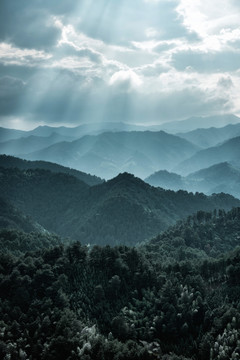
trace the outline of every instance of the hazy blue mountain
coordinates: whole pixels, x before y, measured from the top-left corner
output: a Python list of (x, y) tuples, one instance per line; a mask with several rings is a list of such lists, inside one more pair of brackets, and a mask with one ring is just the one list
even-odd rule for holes
[(240, 198), (240, 168), (235, 167), (231, 164), (227, 162), (223, 162), (187, 175), (189, 176), (184, 177), (175, 173), (170, 173), (166, 171), (159, 171), (146, 178), (145, 181), (151, 185), (161, 187), (165, 189), (170, 189), (176, 191), (181, 189), (186, 190), (190, 192), (202, 192), (208, 195), (215, 193), (220, 193), (222, 192), (231, 194), (235, 197)]
[(95, 136), (86, 136), (70, 143), (66, 142), (59, 143), (40, 151), (29, 154), (26, 158), (32, 160), (43, 160), (55, 162), (60, 164), (78, 169), (85, 172), (92, 173), (104, 178), (110, 178), (115, 176), (120, 172), (129, 171), (133, 172), (137, 176), (144, 178), (155, 171), (161, 169), (165, 169), (169, 170), (175, 166), (181, 161), (193, 155), (199, 148), (186, 140), (176, 136), (168, 134), (162, 131), (158, 132), (153, 132), (148, 131), (144, 132), (111, 132), (105, 133)]
[(42, 161), (29, 161), (18, 158), (11, 156), (4, 155), (0, 155), (0, 167), (9, 168), (17, 168), (21, 170), (34, 169), (40, 169), (49, 170), (55, 173), (63, 173), (74, 176), (80, 180), (84, 181), (87, 184), (91, 186), (99, 184), (105, 181), (104, 180), (96, 176), (85, 173), (77, 170), (65, 167), (54, 163)]
[(62, 126), (56, 127), (45, 125), (36, 127), (33, 130), (25, 131), (0, 127), (0, 142), (5, 142), (9, 140), (17, 139), (25, 137), (35, 136), (42, 137), (49, 137), (54, 134), (57, 134), (63, 137), (61, 141), (65, 140), (70, 141), (75, 140), (82, 137), (86, 135), (95, 135), (111, 131), (111, 132), (130, 131), (144, 131), (148, 130), (157, 131), (161, 130), (161, 125), (150, 126), (130, 124), (122, 122), (101, 122), (99, 123), (88, 123), (73, 127)]
[(9, 141), (7, 140), (16, 139), (25, 136), (27, 136), (27, 132), (19, 130), (13, 129), (11, 129), (0, 127), (0, 142)]
[(64, 126), (58, 127), (44, 126), (40, 126), (30, 131), (31, 135), (44, 136), (48, 136), (55, 132), (59, 134), (64, 136), (68, 136), (76, 139), (82, 137), (86, 135), (95, 135), (111, 131), (111, 132), (130, 131), (143, 131), (149, 128), (143, 125), (138, 125), (130, 124), (122, 122), (101, 122), (99, 123), (88, 123), (84, 124), (74, 127), (68, 127)]
[(198, 129), (204, 128), (217, 127), (215, 128), (222, 127), (223, 127), (229, 124), (235, 124), (240, 123), (240, 118), (234, 115), (230, 114), (224, 114), (226, 115), (222, 115), (203, 117), (192, 117), (188, 119), (180, 121), (175, 121), (162, 124), (162, 129), (165, 131), (173, 133), (186, 132), (187, 132)]
[(238, 166), (240, 163), (240, 137), (235, 137), (217, 146), (202, 150), (198, 152), (188, 159), (183, 161), (177, 166), (173, 170), (173, 171), (182, 175), (188, 175), (188, 174), (211, 166), (218, 163), (224, 162), (228, 162), (233, 163)]
[(153, 186), (160, 187), (165, 188), (163, 189), (168, 189), (176, 191), (180, 189), (186, 190), (185, 178), (178, 174), (169, 172), (165, 170), (159, 170), (145, 179), (144, 181)]
[(185, 191), (174, 192), (152, 187), (134, 176), (126, 173), (119, 175), (115, 178), (97, 186), (90, 187), (73, 176), (38, 169), (22, 170), (11, 168), (7, 169), (1, 168), (0, 186), (2, 190), (2, 196), (11, 201), (22, 211), (28, 214), (50, 232), (54, 232), (64, 237), (70, 237), (85, 243), (104, 245), (105, 244), (115, 245), (120, 243), (133, 245), (156, 235), (178, 220), (199, 210), (209, 211), (218, 208), (230, 209), (234, 206), (240, 206), (240, 201), (227, 194), (214, 195), (209, 198), (203, 194), (190, 194)]
[(184, 133), (178, 133), (177, 135), (195, 144), (200, 147), (205, 148), (215, 146), (220, 143), (228, 140), (232, 138), (240, 135), (240, 123), (236, 124), (231, 124), (221, 128), (216, 128), (212, 127), (207, 129), (200, 129), (194, 130), (190, 132)]
[(228, 193), (236, 197), (240, 198), (240, 168), (237, 168), (227, 162), (214, 165), (206, 169), (203, 169), (188, 175), (185, 179), (186, 183), (186, 187), (188, 190), (190, 185), (192, 191), (201, 191), (209, 194), (223, 192)]
[(70, 141), (73, 139), (72, 138), (55, 133), (53, 133), (50, 135), (45, 137), (43, 136), (36, 136), (32, 135), (15, 139), (10, 140), (0, 143), (0, 154), (3, 154), (14, 155), (18, 156), (22, 154), (26, 154), (30, 152), (37, 151), (62, 141)]

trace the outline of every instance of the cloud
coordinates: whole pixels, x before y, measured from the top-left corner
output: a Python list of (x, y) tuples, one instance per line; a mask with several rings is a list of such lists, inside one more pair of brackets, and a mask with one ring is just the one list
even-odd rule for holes
[(0, 43), (0, 63), (7, 65), (19, 65), (19, 66), (23, 65), (31, 67), (41, 64), (45, 61), (49, 60), (52, 56), (46, 52), (33, 49), (23, 49), (15, 47), (10, 44), (6, 43)]
[(17, 78), (12, 77), (8, 76), (5, 76), (0, 78), (0, 114), (3, 115), (7, 115), (11, 114), (16, 113), (20, 105), (22, 93), (23, 93), (25, 85), (23, 81)]
[(91, 61), (97, 63), (101, 63), (102, 61), (102, 55), (98, 52), (86, 47), (82, 47), (72, 46), (70, 44), (66, 43), (65, 44), (61, 44), (58, 48), (58, 50), (55, 54), (55, 56), (63, 57), (72, 56), (79, 57), (77, 58), (83, 57), (87, 58)]
[(239, 26), (239, 5), (236, 1), (230, 0), (229, 1), (223, 0), (213, 0), (209, 2), (198, 0), (193, 1), (189, 0), (180, 0), (177, 8), (178, 14), (182, 17), (184, 26), (191, 31), (193, 31), (196, 33), (202, 38), (213, 35), (213, 34), (217, 34), (223, 29), (228, 29), (235, 28)]
[(10, 43), (17, 47), (25, 48), (46, 49), (56, 43), (57, 39), (60, 35), (60, 31), (55, 27), (51, 16), (45, 8), (36, 8), (33, 4), (33, 2), (27, 2), (22, 0), (18, 1), (10, 1), (4, 0), (1, 2), (0, 23), (0, 39), (1, 41)]
[(136, 73), (130, 70), (126, 71), (122, 71), (119, 71), (113, 74), (109, 82), (111, 86), (119, 87), (117, 88), (122, 91), (126, 91), (139, 87), (142, 83), (141, 79), (140, 78)]
[(141, 0), (137, 1), (121, 0), (117, 1), (101, 0), (35, 1), (21, 0), (15, 1), (3, 0), (1, 4), (0, 25), (0, 108), (1, 119), (8, 117), (13, 121), (24, 118), (27, 123), (44, 123), (59, 124), (106, 120), (113, 121), (159, 122), (199, 115), (206, 115), (221, 112), (238, 111), (240, 104), (237, 95), (240, 90), (240, 61), (239, 40), (240, 36), (239, 15), (240, 6), (236, 0), (213, 0), (211, 3), (199, 0)]
[(88, 13), (87, 17), (82, 16), (80, 11), (81, 22), (75, 24), (79, 30), (84, 32), (90, 37), (100, 39), (106, 43), (113, 44), (126, 45), (133, 41), (143, 41), (148, 39), (149, 35), (149, 29), (151, 29), (151, 36), (158, 39), (194, 36), (183, 25), (181, 19), (178, 18), (175, 10), (178, 4), (177, 0), (168, 1), (168, 0), (140, 2), (137, 7), (135, 2), (126, 0), (105, 2), (105, 0), (98, 0), (98, 2), (89, 2), (84, 11)]
[(234, 86), (233, 82), (230, 76), (225, 76), (221, 77), (218, 81), (218, 86), (219, 86), (225, 89), (232, 89), (230, 88), (234, 87)]
[(178, 70), (182, 71), (190, 67), (192, 69), (196, 71), (203, 72), (218, 72), (235, 71), (240, 68), (240, 52), (227, 51), (215, 52), (199, 52), (191, 50), (179, 52), (172, 55), (172, 65)]

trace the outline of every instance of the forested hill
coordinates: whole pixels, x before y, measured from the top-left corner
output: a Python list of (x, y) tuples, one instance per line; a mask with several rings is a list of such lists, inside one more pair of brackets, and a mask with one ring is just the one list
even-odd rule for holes
[(240, 201), (229, 195), (223, 194), (213, 195), (209, 197), (198, 193), (194, 195), (185, 191), (174, 192), (152, 187), (141, 180), (127, 173), (120, 174), (115, 178), (102, 184), (91, 187), (73, 176), (66, 174), (57, 174), (49, 171), (38, 169), (22, 170), (10, 168), (9, 169), (1, 168), (0, 185), (4, 197), (8, 199), (22, 211), (27, 214), (49, 231), (86, 243), (103, 245), (108, 244), (112, 245), (123, 244), (133, 245), (157, 235), (178, 220), (199, 210), (211, 211), (216, 208), (228, 210), (235, 206), (240, 206)]
[(1, 208), (0, 217), (0, 229), (4, 228), (5, 229), (11, 229), (20, 230), (28, 233), (31, 232), (39, 232), (46, 233), (47, 231), (40, 225), (32, 220), (31, 217), (27, 216), (24, 214), (10, 203), (9, 201), (5, 200), (1, 197), (0, 198), (0, 210)]
[(95, 175), (91, 175), (71, 168), (65, 167), (55, 163), (44, 161), (31, 161), (25, 160), (12, 156), (4, 155), (0, 155), (0, 167), (9, 168), (17, 168), (21, 170), (34, 169), (41, 169), (48, 170), (55, 173), (63, 173), (74, 176), (80, 180), (84, 181), (87, 184), (91, 186), (99, 184), (105, 181)]
[(186, 219), (180, 221), (174, 226), (167, 229), (164, 233), (160, 234), (145, 245), (148, 252), (151, 252), (152, 257), (163, 258), (165, 263), (170, 262), (176, 262), (186, 260), (191, 260), (211, 257), (212, 258), (216, 258), (223, 254), (231, 251), (238, 246), (240, 246), (240, 207), (237, 207), (228, 212), (222, 210), (210, 212), (199, 211), (195, 214), (190, 216)]
[[(3, 239), (0, 254), (0, 359), (73, 360), (206, 360), (234, 360), (239, 358), (240, 324), (239, 302), (240, 284), (240, 252), (239, 247), (226, 254), (225, 250), (233, 249), (239, 235), (239, 224), (240, 208), (228, 212), (206, 213), (200, 212), (172, 228), (146, 246), (140, 248), (97, 246), (90, 249), (77, 243), (65, 247), (61, 245), (31, 253), (26, 246), (28, 238), (33, 240), (33, 235), (10, 231), (0, 234)], [(10, 243), (18, 243), (23, 254), (12, 256)], [(222, 254), (213, 260), (208, 243), (212, 239), (211, 247), (216, 246), (216, 253), (221, 247)], [(182, 258), (175, 259), (176, 248), (182, 248)], [(161, 245), (169, 245), (167, 258)], [(186, 250), (190, 248), (198, 254), (194, 257)], [(211, 232), (210, 240), (204, 241), (207, 231)], [(191, 231), (197, 239), (191, 237)], [(207, 242), (208, 250), (204, 249)], [(168, 258), (172, 254), (171, 262)]]

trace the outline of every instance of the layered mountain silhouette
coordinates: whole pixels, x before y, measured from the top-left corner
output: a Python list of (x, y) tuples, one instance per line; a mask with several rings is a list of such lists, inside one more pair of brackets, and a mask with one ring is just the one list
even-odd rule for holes
[(186, 140), (176, 136), (168, 134), (162, 131), (158, 132), (153, 132), (148, 131), (144, 132), (136, 132), (104, 133), (97, 136), (87, 136), (72, 142), (64, 142), (53, 145), (47, 148), (27, 155), (26, 158), (30, 160), (43, 160), (55, 162), (65, 166), (73, 167), (82, 171), (95, 174), (101, 177), (108, 179), (115, 176), (120, 172), (129, 171), (134, 172), (135, 175), (143, 178), (160, 168), (169, 170), (175, 166), (181, 161), (193, 155), (199, 148)]
[(20, 130), (12, 129), (11, 129), (0, 127), (0, 142), (4, 142), (9, 140), (16, 139), (26, 136), (29, 136), (30, 134), (28, 132)]
[(122, 122), (100, 122), (98, 123), (88, 123), (73, 127), (62, 126), (56, 127), (48, 126), (46, 125), (37, 127), (32, 130), (25, 131), (21, 130), (11, 129), (0, 127), (0, 142), (32, 136), (45, 137), (49, 137), (53, 134), (58, 134), (60, 138), (60, 136), (65, 137), (69, 139), (69, 141), (80, 138), (86, 135), (96, 135), (104, 132), (137, 131), (143, 131), (150, 130), (157, 131), (161, 130), (161, 125), (151, 126), (140, 125), (130, 124)]
[(240, 123), (236, 123), (238, 124), (230, 124), (224, 127), (219, 128), (213, 127), (206, 129), (199, 129), (184, 133), (178, 133), (177, 135), (195, 144), (200, 147), (205, 148), (211, 147), (215, 146), (232, 138), (240, 135)]
[(56, 133), (53, 133), (47, 137), (31, 135), (27, 137), (23, 137), (16, 139), (14, 139), (3, 142), (0, 143), (0, 153), (2, 154), (15, 155), (17, 156), (21, 154), (27, 154), (31, 152), (39, 150), (44, 149), (44, 148), (62, 141), (70, 141), (73, 139), (71, 138), (66, 136), (60, 135)]
[(0, 185), (4, 199), (10, 201), (25, 214), (30, 216), (50, 232), (54, 232), (64, 237), (70, 237), (85, 243), (104, 245), (128, 244), (133, 245), (156, 235), (180, 219), (199, 210), (209, 211), (218, 208), (230, 209), (234, 206), (240, 206), (240, 201), (229, 195), (221, 194), (208, 197), (202, 194), (191, 195), (185, 191), (174, 192), (152, 187), (141, 180), (128, 173), (123, 173), (105, 183), (91, 187), (82, 181), (71, 175), (51, 172), (46, 170), (38, 169), (21, 170), (14, 168), (1, 168)]
[(192, 172), (198, 171), (198, 170), (209, 167), (215, 164), (223, 162), (228, 162), (232, 163), (236, 165), (240, 165), (240, 136), (231, 139), (217, 146), (213, 147), (203, 150), (199, 151), (188, 159), (183, 161), (177, 166), (172, 171), (182, 175), (186, 175)]
[(187, 178), (188, 183), (192, 185), (193, 191), (201, 191), (207, 193), (207, 194), (223, 192), (231, 194), (236, 197), (240, 198), (240, 169), (234, 166), (227, 162), (214, 165), (206, 169), (202, 169), (194, 173), (188, 175)]
[(240, 199), (240, 169), (227, 162), (217, 164), (205, 169), (202, 169), (196, 172), (192, 173), (185, 177), (182, 176), (175, 173), (171, 173), (166, 171), (160, 171), (156, 172), (150, 176), (145, 179), (146, 182), (154, 186), (158, 186), (166, 189), (170, 189), (176, 191), (180, 189), (186, 190), (192, 192), (203, 192), (207, 194), (218, 193), (222, 192), (230, 194)]
[(223, 115), (210, 116), (202, 117), (191, 117), (191, 118), (180, 121), (175, 121), (162, 124), (162, 129), (165, 131), (173, 133), (183, 132), (187, 132), (198, 129), (205, 128), (216, 127), (218, 128), (223, 127), (229, 124), (236, 124), (240, 122), (240, 118), (232, 114), (225, 114)]

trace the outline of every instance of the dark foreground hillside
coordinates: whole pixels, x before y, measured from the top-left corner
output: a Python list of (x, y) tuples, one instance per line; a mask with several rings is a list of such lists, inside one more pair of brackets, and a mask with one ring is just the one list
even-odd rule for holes
[(0, 155), (0, 167), (7, 168), (17, 168), (21, 170), (35, 169), (39, 169), (48, 170), (54, 173), (62, 173), (74, 176), (80, 180), (91, 186), (99, 184), (105, 181), (96, 176), (92, 175), (67, 167), (62, 166), (58, 164), (45, 161), (30, 161), (7, 155)]
[[(52, 239), (53, 247), (32, 252), (26, 249), (26, 243), (20, 239), (33, 235), (14, 231), (0, 231), (1, 244), (5, 244), (0, 255), (0, 359), (70, 360), (74, 359), (95, 360), (136, 360), (180, 360), (189, 359), (196, 360), (239, 359), (240, 353), (240, 249), (235, 247), (240, 236), (240, 209), (237, 208), (226, 214), (222, 212), (208, 213), (201, 212), (174, 227), (140, 249), (125, 247), (93, 247), (91, 251), (77, 243), (65, 247), (61, 245), (56, 246), (56, 238)], [(209, 253), (208, 240), (213, 248), (221, 249), (221, 254)], [(11, 241), (13, 246), (18, 244), (18, 255), (10, 250)], [(176, 258), (176, 251), (182, 251), (183, 259)], [(191, 234), (198, 235), (198, 242), (191, 238)], [(196, 256), (191, 256), (189, 250), (196, 252)], [(52, 237), (48, 237), (50, 245)]]
[(130, 174), (124, 173), (109, 181), (96, 186), (90, 186), (70, 174), (56, 173), (41, 169), (33, 169), (21, 170), (14, 168), (0, 168), (0, 186), (3, 196), (25, 214), (30, 216), (50, 232), (54, 232), (61, 236), (79, 240), (84, 244), (113, 245), (134, 245), (155, 236), (177, 221), (199, 210), (210, 211), (216, 208), (222, 208), (229, 211), (233, 206), (240, 206), (240, 200), (226, 194), (216, 194), (208, 197), (200, 193), (195, 194), (184, 191), (174, 192), (152, 187)]

